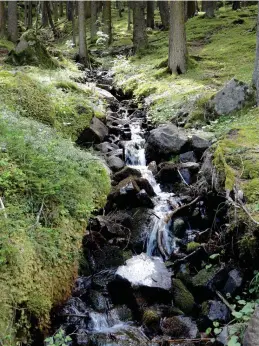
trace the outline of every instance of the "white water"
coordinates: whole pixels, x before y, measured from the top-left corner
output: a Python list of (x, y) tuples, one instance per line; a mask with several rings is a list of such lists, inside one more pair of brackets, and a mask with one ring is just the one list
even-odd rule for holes
[(162, 243), (168, 255), (171, 255), (176, 248), (175, 241), (171, 234), (170, 229), (171, 221), (167, 222), (165, 220), (169, 213), (175, 208), (179, 206), (180, 202), (173, 193), (162, 192), (159, 184), (157, 183), (153, 174), (146, 164), (145, 153), (145, 143), (144, 134), (141, 125), (141, 120), (136, 120), (130, 124), (130, 127), (132, 136), (131, 141), (126, 142), (125, 151), (125, 160), (127, 165), (139, 170), (143, 178), (147, 179), (153, 188), (156, 195), (153, 199), (155, 206), (152, 212), (152, 219), (150, 224), (152, 228), (147, 243), (147, 249), (146, 251), (149, 256), (160, 255), (157, 245), (157, 235), (159, 230), (163, 229), (163, 234)]

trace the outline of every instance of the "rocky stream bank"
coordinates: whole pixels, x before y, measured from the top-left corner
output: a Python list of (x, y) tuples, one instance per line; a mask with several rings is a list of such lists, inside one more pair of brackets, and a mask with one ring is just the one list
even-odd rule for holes
[(97, 85), (105, 90), (109, 104), (105, 121), (93, 118), (90, 128), (82, 132), (77, 141), (79, 145), (87, 147), (92, 144), (106, 162), (111, 172), (112, 186), (105, 208), (90, 221), (83, 240), (83, 250), (84, 260), (81, 265), (80, 274), (75, 283), (72, 296), (64, 306), (53, 312), (53, 324), (55, 328), (62, 327), (72, 339), (71, 345), (97, 346), (174, 345), (214, 344), (223, 345), (227, 343), (224, 331), (219, 335), (204, 332), (216, 322), (223, 326), (231, 320), (231, 311), (224, 297), (238, 293), (242, 286), (245, 275), (228, 256), (227, 249), (222, 240), (228, 222), (225, 196), (212, 187), (220, 183), (220, 178), (215, 172), (210, 148), (215, 139), (211, 133), (186, 131), (170, 123), (154, 128), (148, 119), (146, 109), (138, 107), (130, 97), (112, 87), (112, 77), (109, 72), (99, 70), (93, 76), (90, 72), (86, 80), (97, 78)]

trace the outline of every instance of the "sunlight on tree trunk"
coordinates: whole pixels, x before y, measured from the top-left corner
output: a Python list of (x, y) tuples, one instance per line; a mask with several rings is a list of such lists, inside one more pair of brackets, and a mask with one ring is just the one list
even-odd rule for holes
[(173, 73), (181, 74), (186, 72), (187, 66), (187, 47), (186, 43), (185, 22), (185, 6), (183, 1), (177, 1), (171, 0), (170, 3), (169, 36), (169, 57), (168, 64), (169, 70)]
[(112, 40), (112, 33), (111, 16), (111, 1), (109, 0), (105, 0), (103, 4), (103, 16), (104, 32), (107, 36), (108, 34), (108, 44), (111, 44)]
[(145, 1), (135, 1), (132, 3), (133, 11), (133, 43), (135, 52), (146, 48), (148, 43), (147, 38), (146, 28), (145, 17)]
[(150, 0), (151, 1), (147, 1), (147, 27), (149, 27), (153, 29), (154, 29), (154, 8), (155, 4), (154, 1)]
[(86, 36), (86, 30), (85, 11), (85, 6), (84, 1), (78, 1), (78, 12), (79, 16), (78, 16), (79, 36), (79, 58), (80, 62), (86, 66), (89, 66), (89, 58), (87, 49)]

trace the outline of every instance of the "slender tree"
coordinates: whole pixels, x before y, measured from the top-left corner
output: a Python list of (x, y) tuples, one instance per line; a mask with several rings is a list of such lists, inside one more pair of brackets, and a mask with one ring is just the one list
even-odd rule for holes
[(75, 25), (75, 19), (74, 2), (72, 1), (68, 1), (67, 4), (67, 16), (68, 20), (72, 22), (72, 40), (74, 45), (76, 46), (76, 42)]
[(111, 44), (112, 40), (112, 33), (111, 16), (111, 1), (109, 0), (105, 0), (103, 4), (103, 16), (104, 32), (107, 36), (108, 34), (108, 44)]
[(12, 42), (16, 42), (18, 38), (18, 26), (17, 7), (17, 1), (8, 1), (8, 28), (7, 26), (8, 33), (8, 37)]
[(0, 1), (0, 37), (4, 37), (6, 32), (5, 27), (6, 23), (5, 16), (5, 3), (4, 1)]
[(59, 1), (59, 17), (62, 18), (64, 14), (64, 10), (63, 1)]
[(186, 1), (186, 13), (187, 11), (186, 15), (187, 19), (194, 17), (195, 14), (197, 9), (197, 2), (192, 0), (190, 1)]
[(89, 58), (87, 49), (86, 34), (86, 30), (85, 11), (85, 6), (84, 1), (78, 1), (78, 16), (79, 36), (79, 58), (80, 62), (86, 66), (89, 66)]
[(59, 15), (58, 8), (58, 2), (54, 0), (52, 3), (53, 15), (54, 21), (57, 22), (58, 20)]
[(28, 1), (28, 19), (27, 26), (28, 28), (32, 28), (33, 20), (32, 9), (33, 11), (32, 5), (32, 1)]
[(181, 74), (186, 72), (187, 66), (187, 47), (186, 43), (185, 22), (185, 6), (183, 1), (179, 1), (171, 0), (170, 3), (170, 8), (169, 31), (169, 54), (168, 65), (169, 69), (172, 73), (176, 73)]
[(257, 99), (257, 105), (259, 105), (259, 9), (258, 7), (257, 24), (257, 28), (256, 45), (256, 50), (255, 65), (252, 80), (253, 84), (256, 88), (257, 94), (256, 101)]
[(97, 30), (97, 21), (98, 17), (97, 6), (97, 1), (93, 0), (91, 0), (91, 42), (95, 42), (96, 38)]
[(144, 49), (146, 48), (148, 43), (147, 38), (146, 28), (145, 19), (145, 1), (134, 1), (133, 3), (132, 1), (133, 13), (133, 43), (135, 52), (139, 51), (140, 49)]
[(169, 9), (168, 2), (167, 0), (165, 1), (158, 1), (158, 5), (161, 19), (164, 30), (168, 30), (169, 26)]
[(43, 27), (47, 27), (49, 23), (48, 20), (47, 4), (47, 1), (43, 1), (41, 4), (41, 23)]
[(91, 18), (91, 2), (90, 0), (86, 0), (85, 3), (85, 15), (86, 19)]
[(241, 6), (240, 1), (233, 1), (232, 4), (232, 10), (237, 10), (241, 8)]
[(151, 1), (147, 1), (147, 27), (149, 27), (153, 29), (154, 29), (154, 6), (155, 4), (153, 0), (149, 0)]
[(48, 19), (49, 23), (54, 35), (54, 37), (57, 37), (57, 31), (54, 24), (52, 17), (51, 9), (50, 7), (50, 3), (49, 1), (45, 1), (46, 5), (45, 3)]
[(209, 1), (202, 1), (202, 9), (205, 13), (205, 16), (208, 18), (213, 18), (215, 16), (216, 2), (216, 1), (211, 0)]
[(129, 1), (127, 1), (128, 15), (128, 21), (127, 30), (130, 31), (131, 29), (131, 2)]

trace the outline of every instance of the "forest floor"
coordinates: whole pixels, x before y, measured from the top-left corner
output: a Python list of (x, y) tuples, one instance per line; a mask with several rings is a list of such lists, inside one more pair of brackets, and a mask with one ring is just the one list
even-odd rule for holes
[[(93, 210), (103, 205), (109, 190), (108, 174), (90, 153), (84, 153), (71, 144), (82, 127), (88, 126), (93, 115), (101, 117), (104, 113), (105, 103), (91, 85), (84, 87), (73, 81), (83, 76), (69, 59), (62, 61), (65, 68), (53, 70), (27, 66), (15, 68), (3, 63), (6, 54), (12, 47), (11, 42), (0, 40), (0, 128), (1, 138), (0, 169), (1, 173), (0, 182), (8, 192), (4, 197), (7, 218), (1, 219), (1, 227), (7, 230), (5, 239), (1, 239), (0, 256), (1, 271), (0, 276), (1, 303), (0, 322), (0, 339), (10, 346), (15, 330), (10, 322), (18, 310), (22, 325), (27, 324), (25, 310), (35, 315), (44, 326), (52, 303), (69, 294), (68, 284), (76, 271), (77, 254), (86, 220), (82, 215), (90, 215)], [(257, 6), (250, 6), (234, 12), (228, 7), (219, 8), (214, 19), (204, 19), (201, 15), (191, 19), (186, 23), (189, 55), (189, 68), (187, 74), (178, 76), (167, 73), (168, 33), (157, 30), (148, 32), (149, 48), (140, 55), (126, 57), (122, 55), (115, 57), (108, 55), (99, 58), (105, 68), (111, 68), (115, 73), (116, 84), (126, 92), (132, 92), (135, 99), (148, 105), (150, 118), (157, 124), (171, 120), (182, 105), (198, 95), (201, 101), (196, 103), (194, 115), (188, 125), (214, 132), (219, 140), (215, 147), (223, 156), (223, 167), (234, 174), (237, 186), (244, 190), (249, 211), (259, 221), (259, 108), (246, 108), (230, 116), (224, 116), (209, 124), (204, 121), (203, 107), (206, 100), (223, 86), (225, 82), (234, 77), (247, 83), (251, 82), (255, 55)], [(111, 49), (132, 44), (132, 32), (127, 30), (127, 12), (120, 18), (114, 12), (113, 44)], [(70, 49), (63, 39), (56, 47), (69, 58), (78, 48)], [(89, 44), (91, 51), (100, 50), (104, 48)], [(252, 234), (248, 238), (247, 246), (251, 246)], [(56, 286), (61, 289), (53, 295), (53, 290)], [(58, 270), (60, 277), (55, 277)]]

